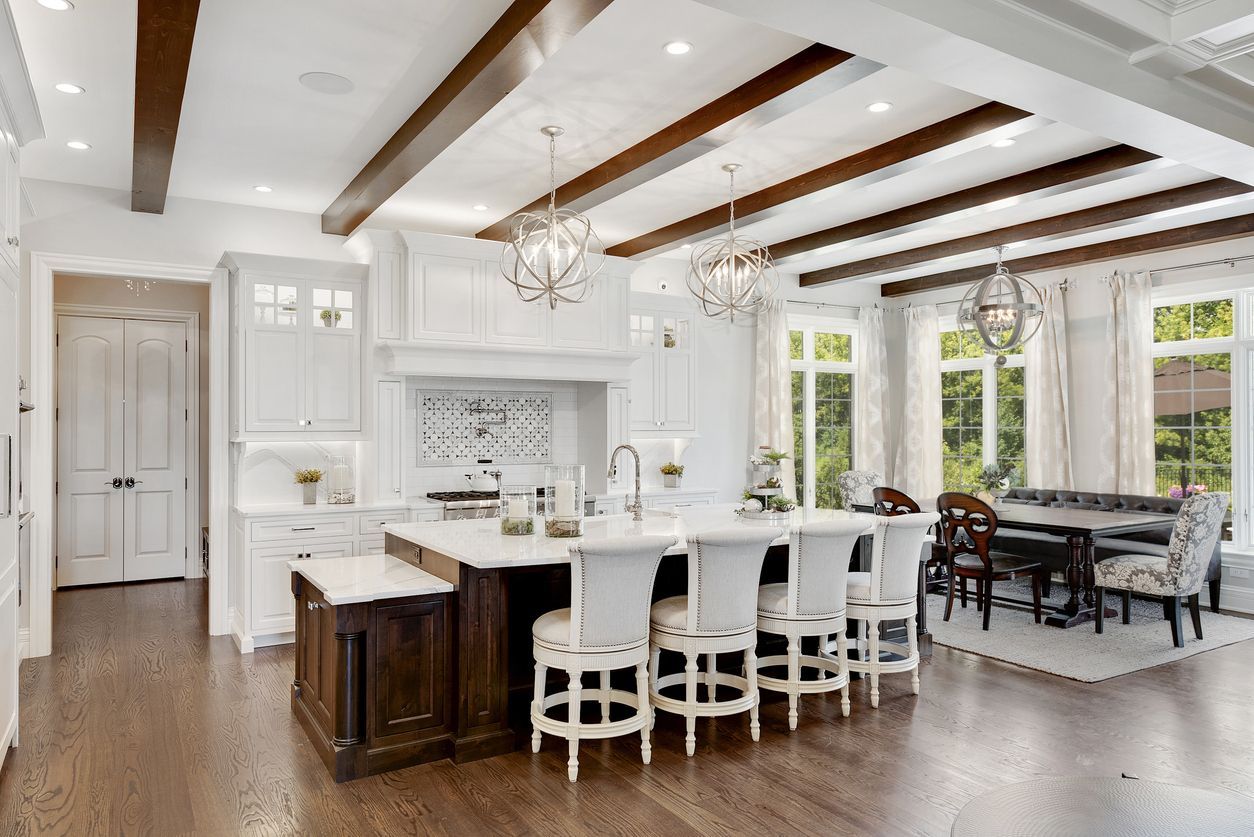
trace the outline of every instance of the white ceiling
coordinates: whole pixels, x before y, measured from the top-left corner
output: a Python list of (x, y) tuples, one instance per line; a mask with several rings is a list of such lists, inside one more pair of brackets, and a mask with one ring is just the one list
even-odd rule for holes
[[(1011, 200), (831, 251), (788, 258), (785, 270), (806, 272), (1205, 180), (1217, 173), (1254, 183), (1254, 93), (1254, 9), (1254, 0), (955, 0), (924, 7), (910, 0), (788, 0), (617, 0), (381, 207), (367, 224), (470, 236), (547, 191), (547, 145), (538, 128), (559, 123), (567, 132), (558, 142), (558, 181), (566, 182), (805, 48), (814, 37), (887, 66), (586, 211), (606, 245), (619, 243), (721, 204), (728, 193), (723, 163), (741, 162), (736, 194), (743, 196), (996, 99), (1045, 116), (1017, 129), (1017, 144), (998, 149), (976, 140), (885, 176), (818, 192), (776, 214), (741, 225), (745, 234), (774, 243), (1126, 142), (1171, 159), (1157, 168), (1030, 200)], [(510, 0), (305, 0), (299, 4), (240, 0), (202, 2), (169, 191), (176, 196), (320, 214), (509, 4)], [(11, 0), (49, 137), (25, 148), (23, 176), (130, 190), (136, 0), (81, 0), (71, 13), (50, 12), (30, 0)], [(1022, 245), (1014, 257), (1254, 210), (1247, 201), (1232, 201), (1143, 222)], [(314, 93), (296, 81), (311, 70), (352, 78), (356, 89), (342, 97)], [(977, 253), (860, 281), (874, 284), (988, 261), (988, 253)], [(668, 56), (661, 46), (676, 38), (694, 44), (688, 56)], [(51, 89), (60, 80), (84, 85), (88, 93), (69, 97)], [(865, 111), (874, 100), (895, 103), (886, 114)], [(66, 149), (69, 138), (93, 144), (87, 153)], [(1200, 66), (1171, 75), (1182, 55)]]

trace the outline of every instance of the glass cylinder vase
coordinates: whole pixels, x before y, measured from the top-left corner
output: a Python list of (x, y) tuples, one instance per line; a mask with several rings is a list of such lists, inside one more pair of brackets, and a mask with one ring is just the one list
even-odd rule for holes
[(508, 485), (500, 489), (500, 530), (503, 535), (534, 535), (534, 518), (536, 507), (536, 491), (534, 485)]
[(545, 467), (545, 534), (550, 537), (582, 537), (585, 483), (584, 465), (550, 465)]
[(327, 503), (332, 504), (350, 504), (355, 502), (355, 478), (353, 457), (346, 455), (330, 455), (328, 459), (327, 484)]

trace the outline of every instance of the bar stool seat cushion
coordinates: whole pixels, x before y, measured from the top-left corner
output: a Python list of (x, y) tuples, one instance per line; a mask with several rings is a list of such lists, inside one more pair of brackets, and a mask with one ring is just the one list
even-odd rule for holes
[[(650, 629), (668, 633), (687, 634), (689, 598), (686, 594), (660, 600), (653, 604), (650, 613)], [(756, 621), (746, 625), (719, 631), (698, 631), (693, 635), (722, 636), (732, 636), (756, 629)]]
[(571, 611), (569, 607), (548, 612), (542, 615), (533, 623), (532, 632), (534, 641), (553, 648), (569, 648)]
[(761, 585), (758, 592), (757, 609), (759, 614), (767, 614), (783, 616), (788, 616), (788, 582)]
[(869, 572), (849, 572), (847, 578), (847, 586), (846, 601), (869, 602), (871, 598), (871, 584)]

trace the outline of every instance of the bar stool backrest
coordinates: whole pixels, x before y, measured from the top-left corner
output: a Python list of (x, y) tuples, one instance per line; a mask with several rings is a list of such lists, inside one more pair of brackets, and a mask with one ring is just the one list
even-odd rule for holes
[(788, 617), (814, 617), (838, 615), (846, 610), (847, 577), (852, 552), (860, 536), (868, 529), (868, 518), (805, 524), (791, 531), (789, 548)]
[(768, 546), (783, 534), (782, 529), (745, 527), (713, 531), (691, 536), (688, 540), (688, 617), (687, 632), (692, 633), (732, 633), (755, 629), (757, 618), (757, 600), (762, 566)]
[(647, 642), (649, 634), (649, 613), (655, 576), (664, 552), (678, 543), (675, 537), (666, 535), (584, 541), (570, 548), (571, 572), (571, 649), (605, 651), (636, 646)]
[(870, 595), (872, 604), (902, 603), (914, 600), (918, 589), (921, 554), (927, 529), (939, 521), (940, 516), (933, 512), (876, 517), (870, 565)]

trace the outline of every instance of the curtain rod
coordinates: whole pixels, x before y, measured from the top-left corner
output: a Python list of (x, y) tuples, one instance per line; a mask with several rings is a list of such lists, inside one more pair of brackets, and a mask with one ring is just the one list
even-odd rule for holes
[(859, 310), (861, 306), (855, 306), (813, 301), (804, 301), (789, 299), (783, 300), (788, 304), (804, 306), (808, 306), (832, 308), (838, 308), (855, 311)]
[(1254, 255), (1248, 255), (1188, 264), (1152, 269), (1148, 272), (1152, 274), (1204, 268), (1213, 266), (1226, 265), (1233, 268), (1237, 262), (1242, 262), (1250, 260), (1254, 260)]

